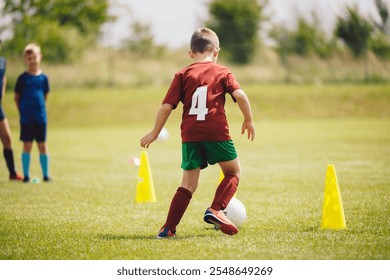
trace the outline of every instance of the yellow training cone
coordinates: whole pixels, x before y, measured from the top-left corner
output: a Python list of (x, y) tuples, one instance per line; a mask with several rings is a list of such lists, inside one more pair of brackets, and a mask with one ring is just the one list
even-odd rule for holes
[(220, 175), (218, 183), (218, 185), (221, 183), (224, 178), (224, 172), (223, 174), (222, 170), (220, 170)]
[(138, 179), (136, 195), (136, 202), (156, 202), (156, 198), (155, 193), (153, 179), (150, 166), (149, 164), (148, 155), (146, 151), (142, 151), (140, 157), (140, 162), (138, 175)]
[[(221, 169), (220, 171), (220, 175), (218, 185), (221, 183), (225, 176), (224, 175), (223, 171)], [(233, 197), (236, 197), (236, 193), (235, 193)]]
[(321, 229), (345, 229), (346, 225), (341, 197), (338, 183), (335, 169), (334, 165), (329, 164), (327, 168), (325, 187), (323, 207)]

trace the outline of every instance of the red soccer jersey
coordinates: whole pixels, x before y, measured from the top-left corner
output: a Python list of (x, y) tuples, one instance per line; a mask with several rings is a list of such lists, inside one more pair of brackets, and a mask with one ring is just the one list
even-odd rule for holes
[(240, 88), (240, 86), (229, 69), (213, 62), (201, 62), (192, 64), (176, 73), (169, 89), (162, 103), (167, 103), (172, 104), (175, 109), (180, 101), (183, 103), (183, 109), (181, 129), (182, 142), (217, 141), (225, 141), (230, 140), (229, 129), (224, 107), (226, 93), (232, 94), (236, 90)]

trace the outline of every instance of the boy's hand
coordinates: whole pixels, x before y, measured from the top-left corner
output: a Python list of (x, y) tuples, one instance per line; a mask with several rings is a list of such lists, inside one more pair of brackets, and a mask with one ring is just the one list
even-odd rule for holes
[(142, 138), (141, 137), (140, 143), (141, 147), (146, 148), (148, 148), (150, 144), (156, 140), (158, 136), (157, 134), (157, 136), (152, 132), (150, 132), (147, 134)]
[(244, 134), (246, 130), (247, 132), (247, 138), (253, 141), (255, 137), (255, 128), (253, 122), (245, 122), (244, 120), (242, 127), (241, 133)]
[(144, 148), (148, 148), (151, 143), (155, 141), (158, 137), (159, 134), (163, 128), (165, 123), (167, 120), (170, 114), (173, 109), (173, 105), (168, 103), (163, 103), (165, 104), (162, 104), (158, 112), (155, 123), (154, 128), (140, 140), (140, 146)]

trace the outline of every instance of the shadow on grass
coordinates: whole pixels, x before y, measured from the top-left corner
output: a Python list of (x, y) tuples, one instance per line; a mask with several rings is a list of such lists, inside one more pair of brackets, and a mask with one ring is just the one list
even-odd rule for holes
[(305, 228), (301, 231), (304, 232), (320, 232), (320, 227), (318, 226), (312, 226), (310, 227)]
[[(98, 234), (97, 237), (98, 239), (107, 241), (132, 240), (161, 240), (156, 237), (156, 235), (129, 234)], [(215, 230), (211, 228), (205, 228), (206, 232), (201, 233), (187, 234), (179, 235), (174, 238), (176, 240), (182, 239), (199, 238), (208, 238), (212, 237), (211, 231), (214, 232)]]
[(98, 234), (97, 237), (99, 239), (108, 241), (119, 240), (149, 240), (156, 239), (156, 236), (154, 235), (149, 235), (131, 234)]

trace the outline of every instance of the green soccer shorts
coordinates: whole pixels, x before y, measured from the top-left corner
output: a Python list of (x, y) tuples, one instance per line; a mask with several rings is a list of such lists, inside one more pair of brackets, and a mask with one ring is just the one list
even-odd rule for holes
[(229, 139), (229, 141), (200, 142), (190, 142), (182, 143), (182, 161), (181, 168), (185, 170), (189, 170), (199, 168), (203, 169), (207, 167), (209, 163), (211, 165), (220, 162), (229, 161), (237, 158), (237, 153), (233, 141)]

